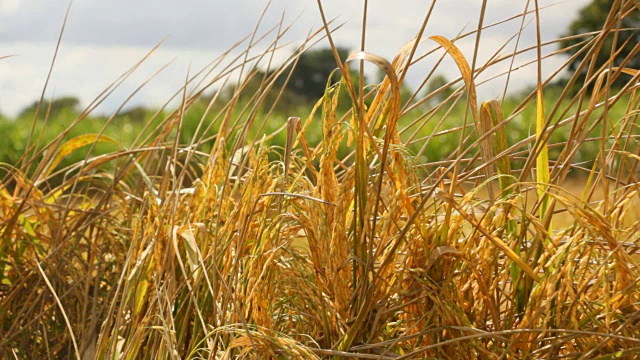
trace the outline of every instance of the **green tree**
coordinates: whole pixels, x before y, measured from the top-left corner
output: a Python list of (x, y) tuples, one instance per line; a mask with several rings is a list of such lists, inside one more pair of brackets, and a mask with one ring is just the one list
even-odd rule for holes
[(142, 123), (154, 113), (150, 110), (143, 106), (136, 106), (120, 112), (119, 116), (124, 119), (126, 119), (133, 122)]
[[(279, 104), (280, 109), (291, 109), (301, 105), (306, 106), (314, 103), (323, 96), (330, 76), (337, 68), (336, 60), (330, 48), (308, 50), (301, 54), (295, 67), (285, 69), (276, 81), (275, 85), (265, 99), (265, 103), (269, 104), (273, 103), (280, 93)], [(254, 72), (243, 86), (242, 95), (251, 96), (263, 86), (262, 82), (265, 78), (265, 71)], [(227, 101), (231, 98), (237, 87), (229, 86), (221, 93), (221, 101)], [(349, 51), (345, 48), (338, 48), (338, 54), (343, 62), (348, 57)], [(333, 85), (341, 79), (340, 72), (336, 72), (331, 80)], [(345, 100), (339, 103), (349, 107), (348, 95), (344, 91)], [(352, 79), (357, 82), (357, 72), (351, 71)], [(288, 83), (284, 86), (290, 70), (292, 71)], [(209, 100), (211, 96), (205, 96), (203, 100)], [(276, 70), (270, 70), (269, 76), (273, 74)]]
[(440, 74), (441, 75), (436, 75), (429, 80), (426, 87), (425, 94), (428, 95), (436, 92), (438, 89), (443, 88), (439, 93), (433, 96), (430, 100), (431, 105), (435, 105), (440, 103), (448, 98), (452, 94), (454, 90), (451, 86), (445, 87), (449, 82), (449, 81), (444, 75)]
[[(64, 112), (77, 113), (80, 102), (76, 97), (66, 96), (50, 101), (45, 99), (40, 106), (40, 116), (43, 117), (48, 111), (50, 117), (56, 117)], [(30, 117), (34, 116), (38, 107), (39, 101), (34, 101), (32, 104), (26, 107), (19, 113), (18, 118)]]
[[(622, 47), (621, 53), (613, 61), (613, 66), (620, 66), (624, 61), (629, 60), (625, 66), (637, 69), (640, 68), (640, 56), (636, 56), (626, 59), (640, 41), (640, 11), (637, 7), (637, 1), (625, 0), (621, 1), (621, 8), (613, 8), (614, 0), (594, 0), (580, 10), (578, 18), (571, 23), (565, 37), (602, 30), (609, 16), (610, 11), (615, 11), (613, 15), (629, 13), (620, 20), (619, 29), (617, 39), (613, 31), (607, 35), (597, 56), (596, 65), (598, 69), (609, 60), (614, 42), (616, 51)], [(584, 52), (569, 64), (569, 70), (576, 71), (581, 63), (585, 58)], [(581, 42), (585, 38), (566, 39), (559, 44), (561, 48), (567, 47)], [(585, 78), (587, 70), (586, 66), (581, 70), (580, 82), (576, 85), (580, 87)], [(572, 48), (567, 53), (573, 55), (578, 52), (579, 48)], [(615, 30), (617, 26), (615, 24), (610, 30)]]
[[(290, 82), (287, 87), (291, 91), (298, 95), (302, 96), (308, 101), (315, 101), (323, 96), (328, 79), (331, 74), (337, 67), (333, 52), (329, 47), (322, 49), (307, 51), (300, 55), (297, 65), (293, 71)], [(342, 61), (347, 59), (349, 51), (344, 48), (338, 48), (338, 53)], [(340, 76), (334, 76), (333, 82), (337, 81)]]

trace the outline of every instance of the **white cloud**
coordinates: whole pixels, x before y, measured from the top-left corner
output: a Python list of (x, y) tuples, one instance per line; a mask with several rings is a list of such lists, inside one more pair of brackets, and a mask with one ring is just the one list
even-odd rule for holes
[(24, 3), (24, 1), (22, 0), (3, 0), (1, 1), (0, 2), (0, 12), (1, 14), (12, 15), (16, 13)]
[[(46, 97), (72, 95), (80, 98), (83, 105), (87, 105), (122, 74), (143, 58), (150, 49), (139, 47), (67, 46), (63, 45), (54, 66)], [(170, 64), (133, 98), (133, 104), (142, 104), (154, 106), (162, 105), (170, 96), (182, 86), (190, 65), (193, 73), (219, 54), (206, 51), (166, 49), (157, 51), (137, 70), (122, 85), (98, 110), (105, 112), (111, 111), (124, 102), (126, 98), (140, 85), (166, 64)], [(38, 98), (42, 90), (50, 64), (53, 50), (50, 44), (16, 43), (9, 44), (3, 43), (0, 47), (19, 55), (0, 61), (0, 94), (0, 108), (4, 114), (14, 115), (23, 107)]]

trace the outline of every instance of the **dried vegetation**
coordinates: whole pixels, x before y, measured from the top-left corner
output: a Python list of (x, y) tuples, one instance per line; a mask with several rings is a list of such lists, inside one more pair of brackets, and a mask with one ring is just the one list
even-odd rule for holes
[[(293, 114), (284, 128), (286, 143), (279, 148), (266, 145), (269, 134), (249, 137), (250, 129), (261, 129), (278, 103), (263, 103), (276, 77), (287, 77), (286, 66), (264, 78), (256, 94), (245, 94), (241, 83), (230, 102), (218, 105), (216, 96), (201, 122), (200, 134), (215, 123), (221, 128), (215, 138), (195, 137), (190, 145), (176, 142), (183, 114), (202, 92), (236, 68), (250, 75), (269, 59), (286, 27), (281, 27), (269, 51), (254, 57), (250, 52), (258, 37), (252, 38), (243, 55), (225, 68), (211, 67), (221, 75), (195, 87), (199, 73), (181, 90), (182, 105), (135, 146), (87, 159), (70, 167), (59, 169), (61, 159), (79, 148), (113, 140), (99, 134), (66, 140), (65, 133), (48, 145), (30, 137), (30, 150), (16, 166), (6, 166), (0, 197), (0, 278), (0, 352), (4, 358), (89, 358), (110, 359), (239, 358), (488, 359), (525, 358), (610, 358), (640, 353), (639, 218), (634, 207), (638, 205), (638, 70), (621, 67), (594, 68), (588, 55), (582, 65), (588, 72), (587, 83), (573, 96), (568, 85), (552, 108), (543, 108), (545, 80), (539, 75), (537, 89), (512, 113), (504, 114), (500, 101), (477, 102), (475, 76), (499, 62), (511, 61), (519, 50), (481, 65), (466, 60), (453, 40), (436, 35), (425, 41), (438, 47), (421, 57), (416, 40), (404, 46), (392, 62), (362, 51), (337, 62), (342, 81), (329, 87), (310, 114)], [(467, 102), (467, 114), (454, 129), (439, 128), (427, 138), (418, 135), (425, 124), (439, 121), (431, 110), (408, 120), (434, 93), (401, 104), (400, 87), (409, 68), (428, 55), (454, 59), (462, 76), (446, 86), (456, 90), (436, 108)], [(459, 134), (459, 145), (447, 159), (435, 164), (417, 162), (421, 155), (407, 151), (408, 144), (435, 142), (446, 132)], [(584, 36), (580, 51), (589, 54), (616, 50), (600, 48), (604, 37), (615, 31), (620, 16), (637, 10), (633, 1), (617, 1), (603, 32)], [(507, 137), (512, 120), (529, 107), (537, 107), (536, 133), (509, 145)], [(371, 61), (388, 75), (382, 83), (367, 87), (349, 73), (347, 65)], [(576, 149), (588, 143), (600, 146), (599, 157), (588, 170), (575, 160)], [(567, 176), (577, 173), (589, 179), (580, 197), (563, 189)], [(311, 147), (306, 134), (310, 122), (322, 122), (322, 141)], [(352, 98), (352, 110), (343, 115), (336, 111), (341, 91)], [(627, 108), (622, 118), (610, 118), (608, 109), (617, 105)], [(556, 132), (568, 133), (566, 142), (551, 145), (548, 140)], [(346, 143), (352, 154), (339, 159), (338, 146)], [(608, 85), (620, 77), (628, 80), (622, 90)], [(477, 30), (463, 36), (478, 36), (486, 26), (481, 15)], [(549, 159), (548, 147), (561, 146), (558, 158)], [(197, 151), (204, 142), (214, 143), (210, 154)], [(322, 29), (299, 52), (319, 36), (332, 37)], [(238, 101), (240, 94), (252, 97), (250, 102)], [(530, 50), (541, 56), (542, 43)], [(529, 11), (527, 18), (537, 18), (537, 9)], [(593, 138), (591, 130), (597, 126), (602, 132)], [(422, 28), (415, 39), (426, 38)], [(561, 216), (563, 227), (553, 226)]]

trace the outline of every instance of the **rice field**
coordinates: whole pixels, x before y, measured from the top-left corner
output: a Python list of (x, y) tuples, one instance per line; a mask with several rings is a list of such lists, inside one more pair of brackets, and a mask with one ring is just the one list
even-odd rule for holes
[[(403, 44), (393, 60), (362, 51), (336, 60), (336, 79), (307, 113), (291, 114), (275, 132), (262, 131), (278, 111), (278, 94), (270, 93), (276, 80), (287, 77), (291, 64), (319, 38), (329, 42), (337, 54), (327, 22), (280, 68), (262, 79), (258, 88), (245, 93), (250, 76), (240, 82), (230, 100), (212, 96), (189, 141), (181, 139), (185, 115), (213, 82), (180, 88), (181, 107), (157, 113), (146, 130), (127, 147), (105, 134), (112, 118), (98, 132), (70, 137), (69, 132), (89, 114), (84, 112), (50, 142), (29, 135), (24, 156), (15, 164), (2, 164), (4, 177), (0, 189), (0, 356), (9, 359), (45, 358), (108, 359), (594, 359), (633, 358), (640, 352), (639, 217), (638, 70), (621, 66), (596, 68), (588, 55), (580, 66), (588, 70), (587, 81), (572, 92), (579, 75), (574, 75), (551, 103), (544, 101), (548, 83), (541, 75), (541, 41), (530, 51), (538, 54), (537, 87), (511, 110), (498, 100), (479, 102), (475, 75), (497, 63), (476, 64), (462, 55), (454, 40), (416, 29), (416, 40)], [(407, 70), (426, 55), (453, 60), (461, 76), (432, 93), (417, 92), (404, 102), (400, 93)], [(612, 21), (596, 35), (585, 35), (580, 50), (590, 55), (605, 51), (600, 40), (616, 30)], [(455, 141), (453, 150), (439, 161), (427, 162), (425, 151), (445, 134)], [(361, 61), (376, 65), (386, 75), (381, 82), (365, 86), (354, 70)], [(534, 133), (512, 140), (514, 121), (525, 111), (535, 112)], [(222, 82), (228, 70), (259, 71), (248, 46), (245, 54), (212, 80)], [(453, 91), (433, 108), (424, 104), (447, 88)], [(595, 159), (577, 159), (576, 154), (585, 147), (596, 148)], [(633, 11), (634, 1), (618, 1), (618, 15)], [(437, 47), (427, 55), (417, 51), (423, 40)], [(62, 161), (80, 150), (85, 158), (69, 164)], [(108, 153), (94, 153), (95, 146), (113, 146)], [(463, 116), (454, 118), (448, 110), (461, 106)], [(477, 29), (461, 36), (481, 36), (482, 20)], [(626, 81), (621, 89), (610, 85), (620, 78)], [(254, 56), (268, 62), (269, 52)], [(537, 19), (537, 9), (524, 17)]]

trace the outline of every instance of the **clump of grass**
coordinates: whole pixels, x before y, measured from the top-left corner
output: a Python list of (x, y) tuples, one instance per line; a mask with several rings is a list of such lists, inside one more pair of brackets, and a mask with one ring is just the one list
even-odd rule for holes
[[(171, 113), (158, 112), (157, 125), (127, 148), (123, 146), (105, 155), (87, 154), (84, 160), (60, 169), (61, 159), (82, 147), (116, 142), (100, 133), (67, 139), (65, 133), (42, 147), (35, 138), (28, 156), (7, 169), (0, 192), (2, 246), (0, 250), (0, 321), (3, 335), (0, 344), (3, 357), (75, 358), (362, 358), (385, 359), (434, 358), (605, 358), (636, 355), (639, 350), (639, 296), (637, 256), (640, 222), (634, 208), (638, 204), (637, 70), (624, 68), (592, 69), (581, 91), (571, 98), (568, 86), (548, 113), (538, 111), (536, 133), (510, 144), (508, 133), (519, 113), (541, 101), (546, 82), (539, 78), (536, 94), (526, 97), (514, 111), (506, 114), (499, 100), (477, 104), (475, 76), (502, 59), (493, 59), (481, 66), (466, 60), (456, 46), (457, 39), (433, 37), (435, 49), (424, 56), (452, 56), (460, 69), (462, 85), (436, 107), (445, 109), (463, 101), (469, 114), (452, 129), (444, 129), (429, 116), (407, 119), (431, 94), (402, 105), (399, 94), (407, 69), (420, 59), (417, 50), (431, 10), (415, 40), (404, 46), (392, 62), (362, 51), (336, 62), (344, 80), (329, 87), (309, 114), (294, 114), (279, 131), (286, 132), (284, 150), (267, 143), (277, 133), (260, 133), (278, 105), (264, 102), (277, 77), (287, 77), (286, 66), (265, 76), (257, 92), (245, 95), (241, 81), (233, 97), (222, 105), (214, 95), (189, 143), (179, 141), (185, 114), (211, 82), (191, 90), (201, 74), (189, 79), (180, 93), (182, 105)], [(458, 148), (440, 163), (419, 163), (422, 153), (408, 150), (417, 144), (421, 150), (445, 132), (459, 135)], [(258, 38), (253, 36), (244, 55), (214, 78), (217, 83), (233, 68), (251, 74), (277, 50), (283, 27), (267, 51), (254, 57), (250, 52)], [(371, 61), (385, 71), (386, 79), (372, 88), (352, 78), (347, 64), (353, 61)], [(577, 149), (586, 141), (600, 145), (599, 159), (587, 170), (574, 160)], [(582, 173), (589, 178), (582, 194), (575, 195), (562, 187), (569, 173)], [(586, 39), (581, 50), (592, 55), (602, 51), (600, 39), (616, 29), (613, 21), (591, 40)], [(606, 86), (625, 73), (633, 76), (626, 87), (613, 94)], [(313, 122), (322, 122), (321, 142), (312, 147), (307, 140)], [(337, 110), (343, 92), (351, 97), (352, 111), (340, 117)], [(612, 118), (608, 110), (621, 100), (628, 103), (624, 117)], [(552, 144), (549, 140), (557, 132), (567, 133), (565, 142)], [(547, 158), (545, 148), (562, 147), (558, 158)], [(417, 136), (426, 124), (435, 129), (426, 139)], [(635, 5), (624, 0), (612, 18)], [(340, 145), (354, 149), (348, 156), (337, 156)], [(483, 14), (476, 31), (464, 36), (481, 36)], [(207, 136), (209, 126), (219, 129), (213, 137)], [(592, 129), (599, 126), (602, 134), (592, 138)], [(550, 226), (559, 217), (566, 226)], [(290, 62), (313, 41), (312, 36)], [(55, 175), (64, 178), (59, 184), (51, 182)], [(314, 35), (332, 37), (328, 30)], [(239, 102), (240, 94), (252, 100)]]

